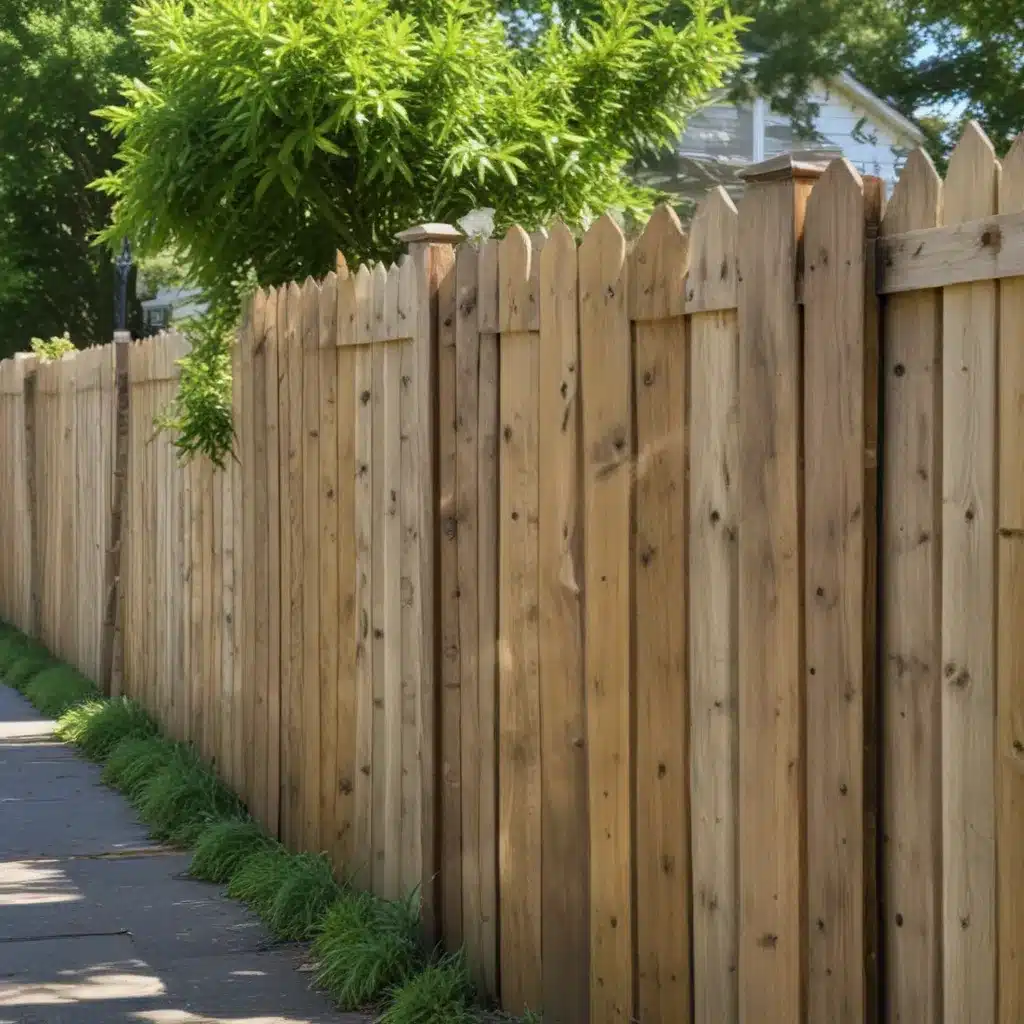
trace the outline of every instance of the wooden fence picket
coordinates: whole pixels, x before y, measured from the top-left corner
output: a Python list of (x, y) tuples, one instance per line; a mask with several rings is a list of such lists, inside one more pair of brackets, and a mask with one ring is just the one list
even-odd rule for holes
[[(998, 942), (999, 1022), (1011, 1022), (1024, 1018), (1024, 449), (1019, 442), (1024, 430), (1024, 279), (1003, 280), (999, 286), (999, 437), (998, 571), (996, 734), (996, 837)], [(1018, 138), (1003, 162), (999, 193), (999, 213), (1024, 211), (1024, 136)]]
[[(996, 517), (997, 283), (990, 282), (951, 285), (943, 290), (942, 323), (942, 449), (942, 816), (944, 1013), (947, 1019), (979, 1024), (996, 1020), (996, 902), (994, 736), (995, 698), (995, 537)], [(996, 213), (999, 166), (990, 142), (972, 122), (951, 157), (943, 195), (943, 220), (946, 226)]]
[(692, 228), (687, 304), (712, 310), (693, 314), (690, 321), (691, 373), (689, 536), (690, 614), (690, 766), (693, 893), (694, 1018), (697, 1024), (738, 1024), (738, 967), (738, 704), (737, 649), (739, 486), (738, 430), (737, 211), (725, 190), (718, 188), (707, 196), (697, 211)]

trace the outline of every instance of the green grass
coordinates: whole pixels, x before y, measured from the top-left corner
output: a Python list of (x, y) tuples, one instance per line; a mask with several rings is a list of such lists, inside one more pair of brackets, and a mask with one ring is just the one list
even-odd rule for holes
[(119, 741), (110, 752), (103, 771), (103, 781), (124, 793), (133, 803), (137, 801), (148, 782), (169, 763), (175, 752), (175, 745), (170, 741), (157, 735), (146, 736), (128, 735)]
[(266, 919), (275, 936), (287, 941), (307, 941), (311, 939), (330, 907), (343, 892), (334, 877), (330, 863), (324, 855), (305, 854), (292, 855)]
[(56, 664), (35, 675), (27, 684), (23, 694), (44, 715), (55, 718), (60, 716), (73, 707), (98, 696), (96, 688), (90, 680), (69, 666), (61, 664)]
[(216, 819), (240, 817), (245, 812), (239, 800), (198, 757), (191, 748), (176, 743), (170, 758), (139, 789), (136, 806), (142, 820), (149, 826), (154, 837), (186, 847), (192, 846), (206, 827)]
[(213, 822), (206, 827), (198, 837), (189, 871), (193, 877), (216, 883), (228, 883), (244, 862), (255, 853), (275, 848), (278, 844), (263, 831), (257, 823), (249, 819), (239, 818)]
[(482, 1018), (480, 1012), (473, 1005), (473, 990), (462, 955), (445, 956), (427, 967), (394, 990), (390, 1004), (379, 1020), (379, 1024), (479, 1024)]
[(342, 889), (334, 879), (328, 862), (325, 857), (306, 854), (290, 854), (281, 847), (276, 846), (250, 855), (241, 865), (228, 883), (228, 894), (243, 901), (267, 923), (276, 938), (287, 941), (302, 941), (311, 939), (328, 909), (342, 893)]
[(417, 935), (418, 917), (413, 901), (389, 902), (364, 892), (346, 891), (329, 909), (314, 942), (313, 951), (317, 966), (317, 982), (343, 1010), (357, 1010), (381, 1003), (390, 991), (405, 983), (425, 962)]
[(59, 721), (56, 729), (58, 737), (80, 748), (85, 755), (93, 761), (104, 762), (115, 746), (127, 736), (151, 737), (157, 734), (157, 724), (138, 703), (124, 697), (109, 699), (96, 699), (77, 706), (68, 711)]
[(57, 662), (40, 643), (8, 625), (4, 623), (0, 631), (0, 675), (5, 683), (20, 691), (24, 689), (33, 676), (44, 669), (53, 665)]
[(244, 861), (228, 883), (228, 895), (245, 903), (262, 918), (268, 918), (276, 893), (288, 869), (288, 863), (292, 856), (282, 847), (278, 846), (273, 848), (255, 853)]

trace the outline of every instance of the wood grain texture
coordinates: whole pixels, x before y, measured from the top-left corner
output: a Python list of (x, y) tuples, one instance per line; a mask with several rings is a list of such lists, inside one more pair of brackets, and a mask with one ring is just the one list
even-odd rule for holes
[(631, 695), (630, 566), (631, 497), (633, 464), (630, 337), (625, 241), (616, 223), (605, 215), (587, 232), (579, 251), (584, 527), (585, 637), (590, 854), (590, 1019), (595, 1024), (630, 1021), (634, 1011), (631, 802), (633, 709)]
[(271, 834), (280, 834), (281, 787), (282, 661), (282, 589), (283, 571), (282, 548), (284, 504), (282, 498), (282, 420), (280, 414), (281, 383), (280, 357), (287, 326), (287, 292), (282, 286), (276, 293), (275, 331), (267, 337), (266, 376), (267, 443), (267, 544), (268, 630), (267, 739), (268, 750), (266, 783), (267, 815), (266, 825)]
[[(1002, 281), (1000, 286), (999, 341), (999, 451), (997, 695), (996, 761), (997, 765), (996, 854), (998, 869), (998, 968), (999, 990), (998, 1021), (1005, 1024), (1024, 1018), (1024, 543), (1024, 460), (1018, 440), (1024, 432), (1024, 279)], [(998, 208), (1004, 214), (1024, 210), (1024, 135), (1017, 139), (1003, 163)]]
[(635, 853), (638, 1017), (656, 1024), (686, 1019), (691, 1005), (690, 958), (689, 710), (687, 572), (687, 448), (686, 441), (688, 345), (683, 307), (689, 243), (670, 207), (657, 208), (632, 252), (629, 277), (634, 337), (633, 400), (636, 446), (633, 562), (634, 654), (633, 683), (636, 717)]
[(399, 269), (393, 264), (388, 272), (383, 325), (386, 344), (377, 343), (382, 350), (383, 418), (383, 519), (381, 523), (383, 613), (379, 627), (383, 633), (385, 764), (385, 814), (384, 821), (385, 875), (381, 894), (391, 898), (403, 897), (401, 869), (403, 854), (402, 818), (402, 778), (403, 762), (402, 703), (401, 524), (399, 500), (401, 487), (401, 347), (392, 341), (397, 336)]
[(301, 844), (302, 824), (300, 793), (301, 750), (302, 578), (302, 487), (301, 466), (302, 436), (302, 384), (301, 333), (303, 301), (301, 288), (294, 282), (288, 286), (287, 325), (280, 357), (287, 364), (281, 375), (280, 397), (282, 521), (281, 532), (282, 621), (281, 658), (282, 662), (281, 709), (281, 838), (288, 845), (295, 849)]
[(498, 996), (498, 739), (498, 683), (499, 471), (499, 399), (498, 242), (492, 239), (481, 246), (478, 262), (478, 304), (479, 358), (477, 410), (478, 416), (477, 514), (478, 532), (477, 573), (479, 655), (477, 664), (478, 712), (481, 724), (478, 737), (482, 781), (478, 814), (480, 835), (478, 848), (480, 897), (479, 952), (475, 968), (477, 985), (492, 999)]
[(865, 851), (864, 589), (866, 560), (864, 463), (866, 442), (865, 407), (874, 397), (865, 394), (864, 263), (865, 222), (863, 186), (859, 175), (846, 160), (836, 160), (817, 183), (808, 201), (804, 239), (804, 373), (805, 545), (804, 574), (806, 690), (808, 1013), (811, 1019), (853, 1023), (863, 1021), (867, 1012), (865, 917), (865, 876), (872, 870)]
[[(355, 545), (355, 615), (354, 630), (355, 656), (353, 681), (356, 693), (355, 754), (356, 758), (354, 840), (352, 867), (360, 884), (369, 889), (372, 885), (373, 845), (373, 665), (374, 647), (371, 628), (373, 612), (373, 385), (373, 351), (364, 344), (354, 354), (353, 380), (350, 385), (354, 403), (354, 447), (355, 467), (351, 485), (353, 489), (353, 529)], [(372, 281), (368, 268), (363, 264), (354, 276), (339, 287), (339, 327), (343, 337), (371, 334)]]
[(422, 868), (422, 783), (420, 775), (421, 745), (419, 727), (419, 704), (422, 682), (423, 614), (419, 524), (418, 517), (420, 489), (424, 484), (420, 454), (423, 438), (417, 400), (419, 386), (415, 345), (409, 336), (415, 321), (415, 312), (420, 299), (420, 284), (414, 261), (406, 258), (400, 266), (396, 335), (403, 339), (396, 343), (400, 353), (400, 441), (401, 475), (400, 498), (401, 561), (401, 739), (402, 755), (401, 780), (402, 856), (400, 873), (402, 892), (411, 892), (419, 888)]
[[(881, 686), (883, 733), (883, 887), (883, 939), (888, 970), (888, 1021), (941, 1020), (941, 827), (940, 692), (941, 524), (941, 292), (889, 296), (883, 313), (884, 361), (882, 374), (885, 415), (881, 569), (884, 596), (881, 625)], [(883, 236), (936, 225), (941, 216), (942, 182), (927, 156), (920, 150), (911, 153), (879, 227)]]
[[(996, 1014), (996, 931), (994, 718), (995, 714), (995, 541), (996, 515), (997, 285), (992, 281), (946, 287), (943, 293), (943, 356), (942, 681), (943, 955), (945, 1016), (969, 1024), (993, 1021)], [(944, 192), (943, 221), (947, 225), (992, 214), (996, 210), (999, 167), (992, 146), (972, 122), (951, 157)]]
[(543, 1003), (545, 1018), (555, 1024), (586, 1020), (589, 1002), (588, 844), (586, 735), (582, 624), (582, 518), (579, 471), (580, 440), (578, 278), (576, 243), (566, 227), (556, 222), (540, 255), (539, 418), (539, 510), (538, 557), (542, 796), (542, 895)]
[(453, 422), (455, 438), (455, 484), (452, 507), (456, 526), (456, 597), (458, 604), (459, 689), (461, 734), (459, 771), (460, 781), (462, 936), (469, 961), (478, 973), (485, 953), (482, 932), (484, 913), (482, 908), (480, 808), (491, 777), (482, 758), (482, 733), (494, 724), (480, 719), (480, 658), (478, 572), (479, 542), (478, 479), (479, 464), (478, 431), (480, 333), (478, 327), (478, 252), (467, 243), (456, 250), (454, 343), (455, 357)]
[[(690, 580), (697, 583), (689, 607), (691, 712), (691, 781), (693, 901), (694, 1019), (699, 1024), (735, 1024), (738, 1020), (738, 742), (737, 618), (739, 595), (737, 548), (739, 524), (738, 389), (738, 324), (735, 309), (693, 315), (690, 321), (691, 369), (689, 545)], [(735, 280), (737, 212), (726, 192), (721, 189), (711, 192), (698, 209), (692, 229), (687, 301), (702, 302), (705, 289), (736, 306)], [(723, 266), (732, 290), (721, 285)]]
[(501, 990), (502, 1005), (515, 1014), (542, 1006), (541, 928), (541, 841), (540, 706), (538, 597), (538, 490), (539, 486), (538, 415), (539, 348), (534, 316), (537, 305), (531, 241), (519, 227), (511, 228), (499, 248), (500, 357), (499, 618), (499, 842)]
[(438, 503), (440, 519), (439, 564), (441, 651), (440, 677), (441, 745), (441, 796), (442, 860), (441, 864), (442, 924), (446, 947), (453, 951), (461, 945), (463, 934), (463, 864), (461, 770), (462, 766), (462, 704), (461, 689), (460, 606), (458, 592), (458, 528), (457, 511), (458, 467), (456, 322), (457, 318), (457, 261), (438, 283), (438, 458)]
[(1024, 212), (1000, 210), (998, 217), (993, 210), (982, 214), (980, 205), (965, 219), (966, 223), (948, 222), (942, 227), (909, 231), (886, 237), (879, 245), (878, 289), (884, 294), (936, 288), (956, 284), (1024, 276)]
[(800, 403), (801, 399), (800, 326), (795, 294), (797, 240), (801, 229), (805, 186), (785, 181), (749, 184), (739, 209), (740, 448), (739, 639), (739, 738), (740, 1020), (770, 1023), (795, 1022), (802, 1016), (802, 841), (803, 795), (801, 613), (802, 576), (800, 534)]

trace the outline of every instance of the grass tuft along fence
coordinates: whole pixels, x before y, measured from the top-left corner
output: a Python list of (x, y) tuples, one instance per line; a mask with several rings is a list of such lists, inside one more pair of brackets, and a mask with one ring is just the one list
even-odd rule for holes
[(542, 1009), (549, 1023), (911, 1020), (1016, 1022), (1024, 1017), (1024, 567), (1024, 467), (1016, 440), (1024, 425), (1024, 142), (999, 165), (986, 138), (970, 126), (942, 182), (923, 154), (913, 154), (890, 201), (842, 160), (823, 168), (782, 158), (751, 170), (739, 210), (722, 190), (709, 194), (687, 229), (662, 208), (632, 246), (608, 217), (578, 240), (563, 227), (472, 245), (436, 225), (407, 232), (408, 259), (257, 293), (234, 352), (236, 459), (226, 472), (179, 464), (152, 420), (173, 394), (183, 342), (173, 334), (78, 355), (41, 368), (30, 357), (0, 364), (0, 612), (85, 670), (99, 654), (109, 692), (135, 696), (176, 738), (190, 741), (290, 849), (327, 854), (359, 885), (393, 899), (419, 889), (427, 935), (463, 952), (476, 984), (513, 1012)]

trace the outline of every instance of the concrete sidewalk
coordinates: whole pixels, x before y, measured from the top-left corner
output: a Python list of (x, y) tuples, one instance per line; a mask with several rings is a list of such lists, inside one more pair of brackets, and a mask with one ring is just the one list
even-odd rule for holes
[(302, 948), (276, 945), (256, 918), (216, 887), (186, 877), (189, 856), (151, 843), (125, 799), (100, 783), (100, 770), (53, 737), (52, 726), (11, 689), (0, 685), (0, 1024), (121, 1024), (125, 1022), (180, 1024), (364, 1024), (369, 1018), (333, 1012), (326, 998), (310, 989), (311, 974), (296, 971), (305, 958)]

